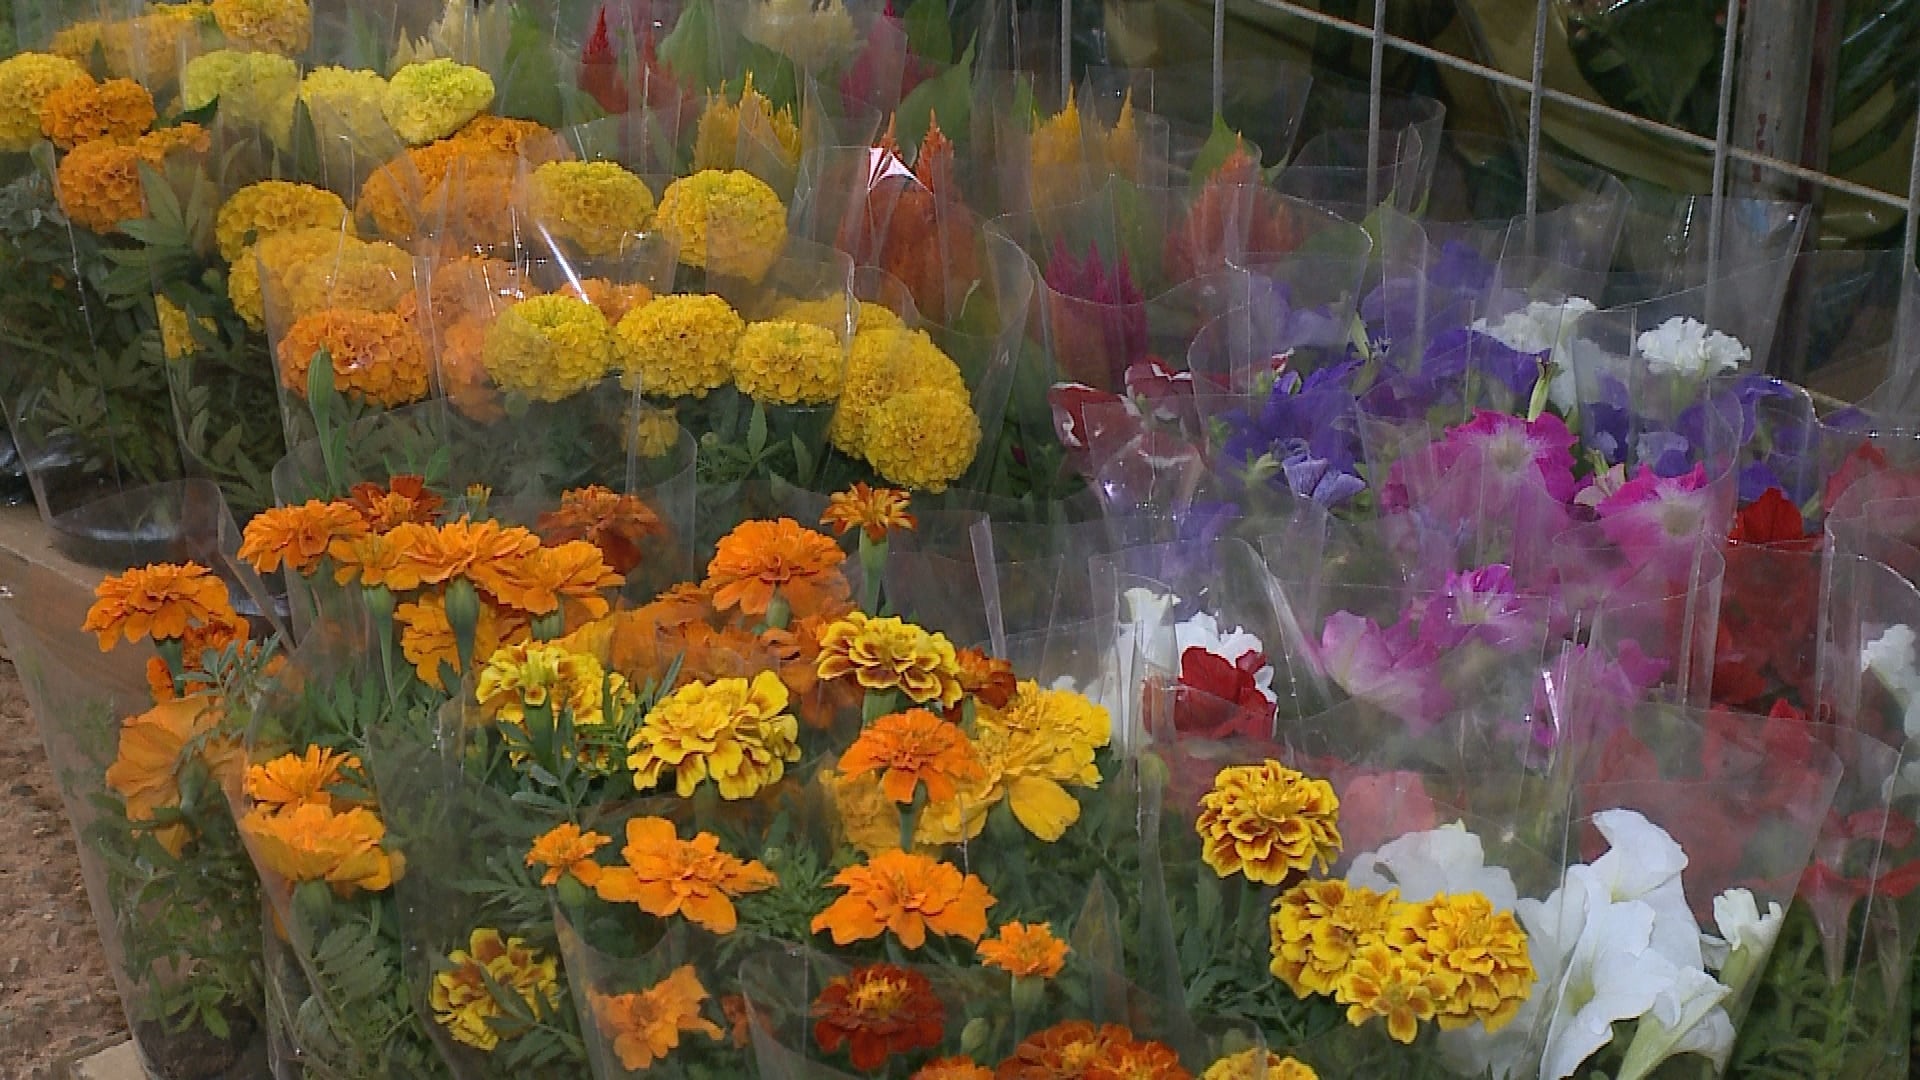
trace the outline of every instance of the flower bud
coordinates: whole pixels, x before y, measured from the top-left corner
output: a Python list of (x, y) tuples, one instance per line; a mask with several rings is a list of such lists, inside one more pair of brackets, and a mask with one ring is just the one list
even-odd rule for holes
[(560, 903), (567, 911), (576, 911), (584, 907), (593, 894), (591, 890), (570, 873), (562, 875), (556, 889)]
[(293, 914), (296, 927), (301, 928), (316, 939), (327, 930), (330, 924), (333, 899), (331, 888), (321, 881), (308, 881), (297, 886), (293, 895)]
[(983, 1017), (975, 1017), (967, 1022), (962, 1031), (960, 1052), (965, 1056), (976, 1057), (988, 1046), (992, 1036), (992, 1023)]
[(1011, 1000), (1014, 1012), (1024, 1014), (1036, 1012), (1043, 1003), (1045, 992), (1045, 980), (1028, 976), (1015, 976), (1012, 980)]

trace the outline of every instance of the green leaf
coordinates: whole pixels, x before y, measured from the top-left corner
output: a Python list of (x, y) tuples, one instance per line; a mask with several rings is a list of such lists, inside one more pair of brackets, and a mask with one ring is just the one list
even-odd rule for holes
[(941, 64), (951, 63), (953, 47), (945, 0), (914, 0), (904, 17), (904, 28), (908, 47), (912, 53)]
[(694, 0), (684, 11), (672, 31), (662, 40), (658, 50), (658, 58), (680, 79), (688, 81), (700, 88), (710, 88), (721, 83), (727, 77), (715, 47), (718, 31), (710, 0)]
[(530, 4), (515, 4), (508, 43), (502, 65), (503, 70), (497, 81), (496, 109), (504, 115), (537, 121), (549, 127), (558, 128), (564, 125), (564, 104), (560, 89), (562, 82), (552, 40)]
[(918, 146), (925, 136), (932, 116), (938, 116), (943, 131), (958, 144), (964, 141), (970, 128), (970, 115), (973, 93), (971, 68), (974, 58), (974, 47), (970, 43), (959, 63), (937, 76), (922, 83), (902, 101), (895, 114), (897, 140), (904, 146)]
[(768, 423), (764, 408), (756, 401), (750, 414), (747, 441), (747, 450), (750, 457), (757, 459), (761, 456), (767, 444), (768, 436)]
[(1223, 115), (1215, 115), (1209, 137), (1197, 153), (1191, 169), (1191, 185), (1197, 191), (1227, 159), (1242, 142), (1242, 137), (1227, 124)]

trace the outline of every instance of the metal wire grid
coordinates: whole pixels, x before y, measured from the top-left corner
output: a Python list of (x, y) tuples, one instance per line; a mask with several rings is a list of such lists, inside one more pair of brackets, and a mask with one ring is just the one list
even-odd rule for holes
[[(1542, 107), (1547, 101), (1713, 154), (1708, 246), (1709, 281), (1716, 277), (1730, 164), (1736, 162), (1785, 178), (1843, 193), (1905, 214), (1904, 267), (1912, 268), (1920, 238), (1920, 218), (1907, 211), (1920, 200), (1920, 138), (1916, 138), (1907, 194), (1902, 197), (1832, 175), (1817, 168), (1736, 144), (1733, 135), (1733, 117), (1743, 2), (1728, 3), (1714, 138), (1709, 138), (1545, 85), (1546, 32), (1553, 0), (1537, 0), (1530, 77), (1526, 78), (1387, 32), (1388, 0), (1374, 0), (1372, 25), (1332, 15), (1291, 0), (1257, 0), (1264, 7), (1371, 42), (1368, 144), (1368, 200), (1375, 201), (1375, 174), (1380, 160), (1383, 52), (1389, 48), (1485, 79), (1498, 86), (1527, 93), (1525, 212), (1529, 229), (1537, 210), (1542, 136)], [(1216, 2), (1215, 44), (1217, 57), (1225, 3)], [(1832, 0), (1790, 0), (1801, 5), (1829, 4)]]

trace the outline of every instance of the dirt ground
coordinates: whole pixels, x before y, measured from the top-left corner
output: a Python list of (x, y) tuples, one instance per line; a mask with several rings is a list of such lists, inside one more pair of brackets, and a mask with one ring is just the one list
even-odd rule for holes
[(88, 907), (71, 832), (18, 677), (11, 663), (0, 658), (0, 836), (5, 838), (0, 849), (0, 1077), (34, 1080), (50, 1076), (55, 1060), (124, 1033), (125, 1021)]

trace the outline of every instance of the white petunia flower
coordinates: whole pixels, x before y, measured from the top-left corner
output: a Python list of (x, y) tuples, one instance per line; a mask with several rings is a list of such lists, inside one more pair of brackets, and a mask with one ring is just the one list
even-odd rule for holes
[(1357, 856), (1346, 877), (1349, 884), (1381, 892), (1397, 888), (1402, 902), (1421, 903), (1441, 894), (1457, 895), (1476, 892), (1484, 895), (1496, 910), (1514, 910), (1518, 896), (1510, 873), (1505, 867), (1487, 866), (1481, 838), (1458, 822), (1436, 829), (1406, 834), (1384, 845), (1375, 852)]
[(1638, 901), (1647, 904), (1657, 917), (1652, 930), (1654, 948), (1675, 965), (1697, 969), (1704, 966), (1699, 926), (1685, 897), (1681, 875), (1688, 862), (1686, 854), (1665, 830), (1631, 809), (1612, 809), (1593, 815), (1593, 823), (1610, 844), (1609, 850), (1588, 867), (1611, 902)]
[(1567, 347), (1581, 317), (1596, 310), (1593, 302), (1581, 297), (1572, 297), (1562, 303), (1533, 301), (1523, 309), (1508, 314), (1496, 321), (1478, 319), (1471, 326), (1471, 330), (1493, 337), (1509, 348), (1526, 353), (1557, 352)]
[(1654, 329), (1641, 333), (1636, 340), (1637, 351), (1645, 358), (1649, 371), (1658, 374), (1674, 374), (1697, 378), (1734, 371), (1751, 362), (1751, 351), (1736, 338), (1712, 329), (1702, 322), (1683, 316), (1675, 316)]
[(1760, 913), (1755, 895), (1748, 889), (1732, 888), (1715, 897), (1713, 909), (1719, 937), (1703, 936), (1711, 966), (1717, 969), (1724, 967), (1728, 954), (1743, 950), (1762, 958), (1769, 953), (1783, 925), (1784, 911), (1780, 903), (1770, 901), (1767, 914)]
[(1920, 670), (1916, 670), (1916, 634), (1908, 624), (1892, 624), (1878, 637), (1867, 643), (1861, 650), (1861, 672), (1873, 673), (1904, 711), (1903, 724), (1908, 740), (1920, 739)]

